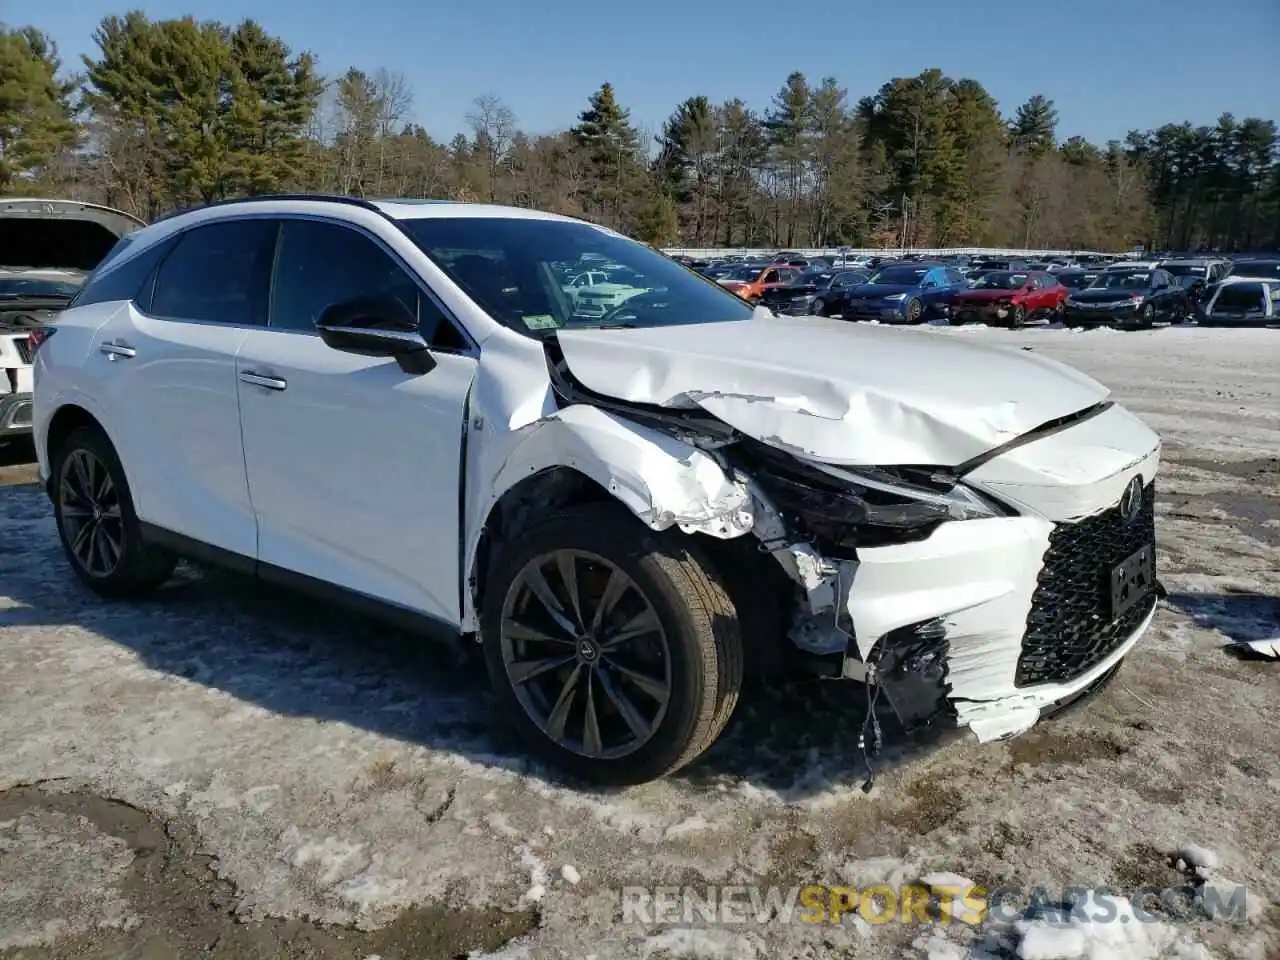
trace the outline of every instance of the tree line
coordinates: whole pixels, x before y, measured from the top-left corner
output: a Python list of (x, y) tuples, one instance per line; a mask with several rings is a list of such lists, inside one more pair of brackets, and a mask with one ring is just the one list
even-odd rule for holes
[(55, 45), (37, 27), (0, 26), (0, 193), (34, 193), (105, 203), (148, 219), (181, 207), (239, 196), (301, 191), (482, 200), (540, 208), (595, 220), (653, 243), (688, 246), (980, 246), (1116, 250), (1133, 246), (1231, 251), (1280, 247), (1280, 141), (1274, 121), (1221, 115), (1216, 125), (1170, 124), (1097, 145), (1078, 137), (1060, 138), (1054, 101), (1037, 94), (1006, 117), (981, 82), (932, 70), (891, 80), (856, 101), (836, 80), (791, 73), (765, 109), (692, 95), (655, 131), (640, 130), (608, 82), (590, 95), (575, 124), (561, 132), (531, 136), (497, 94), (481, 94), (466, 119), (469, 131), (440, 142), (412, 119), (414, 92), (403, 75), (370, 66), (326, 77), (312, 54), (297, 51), (250, 19), (236, 25), (187, 19), (153, 20), (137, 11), (104, 19), (93, 35), (96, 51), (77, 65), (62, 64)]

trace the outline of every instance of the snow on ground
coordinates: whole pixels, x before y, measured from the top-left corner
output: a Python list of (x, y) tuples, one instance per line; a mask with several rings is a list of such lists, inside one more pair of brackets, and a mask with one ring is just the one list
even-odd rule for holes
[[(529, 763), (491, 724), (476, 664), (369, 622), (225, 576), (190, 574), (150, 602), (108, 604), (80, 589), (63, 564), (46, 501), (35, 486), (0, 486), (0, 851), (21, 849), (23, 884), (0, 883), (0, 944), (75, 942), (78, 957), (121, 955), (133, 929), (177, 938), (159, 915), (173, 906), (138, 895), (149, 848), (105, 811), (70, 817), (87, 795), (131, 805), (179, 839), (248, 932), (293, 917), (273, 935), (310, 938), (315, 956), (422, 958), (457, 955), (401, 933), (429, 914), (432, 929), (472, 929), (460, 917), (511, 931), (484, 944), (491, 957), (984, 957), (1138, 957), (1139, 936), (1155, 956), (1272, 959), (1280, 945), (1280, 836), (1273, 826), (1280, 779), (1275, 730), (1280, 681), (1275, 662), (1241, 659), (1225, 647), (1280, 632), (1280, 331), (1168, 329), (1124, 334), (1031, 329), (1019, 333), (933, 326), (915, 335), (977, 337), (1065, 360), (1099, 378), (1166, 437), (1159, 524), (1161, 577), (1170, 592), (1150, 634), (1109, 689), (1083, 709), (1012, 742), (982, 746), (965, 740), (923, 756), (890, 755), (870, 796), (861, 792), (856, 688), (833, 682), (762, 693), (704, 760), (671, 780), (613, 793), (572, 789)], [(1110, 887), (1123, 897), (1144, 886), (1247, 885), (1252, 903), (1247, 920), (1215, 919), (1195, 909), (1137, 931), (1025, 919), (1011, 927), (882, 923), (620, 924), (620, 888), (633, 884), (906, 884), (931, 874), (957, 874), (989, 887)], [(121, 881), (123, 838), (138, 873)], [(318, 947), (331, 923), (353, 928)]]

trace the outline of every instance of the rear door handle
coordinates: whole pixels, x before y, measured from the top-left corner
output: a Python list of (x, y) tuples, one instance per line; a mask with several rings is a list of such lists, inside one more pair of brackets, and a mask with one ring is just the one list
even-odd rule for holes
[(281, 378), (263, 375), (250, 371), (244, 371), (239, 374), (240, 381), (278, 391), (284, 391), (287, 387), (287, 381)]
[(122, 341), (110, 341), (100, 344), (100, 351), (113, 361), (120, 359), (134, 358), (136, 355), (136, 350)]

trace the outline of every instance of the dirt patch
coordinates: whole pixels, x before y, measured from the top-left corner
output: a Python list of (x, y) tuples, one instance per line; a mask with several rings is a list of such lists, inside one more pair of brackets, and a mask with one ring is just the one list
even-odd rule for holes
[(1112, 878), (1119, 891), (1125, 894), (1144, 887), (1153, 887), (1161, 889), (1172, 888), (1182, 885), (1187, 879), (1176, 867), (1170, 855), (1159, 850), (1149, 843), (1143, 842), (1129, 846), (1112, 866)]
[(1177, 461), (1180, 465), (1246, 480), (1261, 480), (1268, 477), (1280, 475), (1280, 457), (1270, 457), (1254, 458), (1235, 461), (1219, 461), (1196, 458), (1179, 457)]
[(340, 927), (324, 927), (302, 919), (242, 921), (235, 916), (236, 890), (212, 871), (213, 859), (198, 852), (198, 837), (187, 825), (165, 820), (125, 803), (81, 790), (59, 793), (49, 784), (16, 787), (0, 794), (0, 824), (39, 811), (85, 819), (102, 833), (125, 843), (134, 857), (129, 870), (118, 883), (118, 891), (136, 915), (136, 921), (121, 928), (99, 928), (61, 938), (49, 945), (0, 951), (0, 957), (25, 960), (113, 960), (126, 956), (134, 960), (270, 960), (274, 958), (320, 960), (361, 960), (372, 955), (419, 960), (465, 956), (474, 951), (490, 951), (537, 928), (541, 918), (534, 910), (471, 909), (429, 904), (404, 910), (388, 927), (369, 932)]
[(908, 785), (905, 792), (912, 802), (896, 810), (890, 822), (902, 830), (922, 835), (929, 833), (958, 816), (966, 807), (965, 797), (950, 783), (956, 782), (954, 777), (939, 774), (923, 778)]
[(1031, 732), (1011, 742), (1008, 748), (1011, 765), (1077, 764), (1093, 759), (1116, 759), (1125, 753), (1129, 747), (1106, 735), (1093, 732), (1080, 732), (1060, 733), (1049, 730)]

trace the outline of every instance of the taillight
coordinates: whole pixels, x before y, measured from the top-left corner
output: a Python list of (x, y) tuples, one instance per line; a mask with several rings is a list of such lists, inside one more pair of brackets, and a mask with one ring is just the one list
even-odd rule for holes
[(27, 339), (30, 354), (33, 358), (42, 344), (46, 341), (56, 332), (55, 328), (48, 326), (40, 326), (32, 329), (28, 332)]

